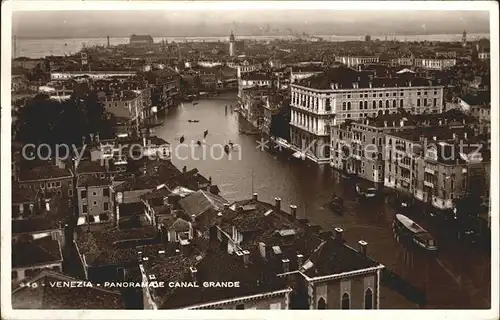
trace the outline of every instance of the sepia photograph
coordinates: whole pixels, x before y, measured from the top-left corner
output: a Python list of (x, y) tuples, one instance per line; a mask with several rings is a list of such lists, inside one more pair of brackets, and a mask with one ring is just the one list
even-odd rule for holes
[(491, 1), (324, 2), (196, 1), (8, 1), (2, 3), (2, 54), (1, 169), (2, 319), (136, 318), (187, 317), (174, 310), (194, 310), (191, 317), (244, 319), (284, 316), (280, 313), (253, 314), (251, 310), (310, 310), (289, 317), (325, 317), (322, 308), (346, 317), (363, 310), (362, 316), (388, 318), (432, 316), (438, 318), (497, 319), (499, 315), (498, 276), (498, 109), (498, 3)]

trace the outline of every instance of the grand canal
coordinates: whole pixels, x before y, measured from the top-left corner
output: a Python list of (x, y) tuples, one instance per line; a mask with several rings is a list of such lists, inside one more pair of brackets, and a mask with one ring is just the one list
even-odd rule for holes
[[(198, 168), (201, 173), (212, 178), (221, 190), (222, 196), (229, 200), (249, 198), (253, 192), (257, 192), (260, 200), (273, 202), (275, 197), (280, 197), (285, 207), (294, 204), (298, 206), (299, 216), (304, 217), (326, 230), (342, 227), (348, 243), (357, 247), (357, 241), (362, 239), (368, 242), (368, 254), (410, 282), (426, 290), (428, 303), (424, 308), (490, 308), (490, 257), (488, 253), (475, 248), (458, 244), (452, 240), (441, 240), (441, 251), (434, 257), (405, 249), (395, 238), (391, 225), (395, 213), (393, 208), (383, 200), (376, 202), (356, 201), (354, 186), (328, 167), (291, 159), (280, 155), (275, 155), (259, 148), (258, 137), (240, 134), (240, 126), (244, 124), (237, 114), (225, 109), (236, 96), (228, 94), (198, 102), (194, 105), (188, 102), (168, 111), (163, 126), (155, 129), (155, 134), (171, 143), (174, 150), (179, 143), (179, 137), (184, 136), (186, 142), (202, 140), (204, 131), (209, 130), (204, 142), (206, 154), (203, 158), (203, 147), (194, 148), (193, 154), (185, 148), (171, 159), (179, 167)], [(397, 294), (386, 288), (382, 288), (381, 308), (418, 308)], [(344, 198), (345, 212), (342, 216), (332, 213), (326, 205), (333, 192)], [(221, 147), (231, 141), (236, 147), (231, 156), (221, 154)], [(212, 150), (212, 158), (207, 150)], [(200, 120), (195, 123), (188, 120)]]

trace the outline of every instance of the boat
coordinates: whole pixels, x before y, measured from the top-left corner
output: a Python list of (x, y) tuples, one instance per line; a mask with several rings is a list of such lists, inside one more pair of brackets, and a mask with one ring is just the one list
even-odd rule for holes
[(228, 146), (227, 143), (224, 147), (224, 151), (228, 154), (229, 154), (230, 150), (229, 144)]
[(343, 199), (333, 194), (329, 202), (330, 209), (338, 213), (342, 213), (343, 205)]
[(189, 123), (197, 123), (200, 121), (198, 120), (188, 120)]
[(371, 198), (376, 196), (377, 192), (377, 188), (375, 187), (366, 187), (360, 186), (362, 185), (358, 183), (357, 185), (356, 183), (356, 192), (359, 193), (357, 194), (366, 198)]
[(396, 214), (393, 224), (394, 230), (398, 235), (408, 238), (413, 243), (419, 247), (424, 249), (428, 251), (432, 251), (434, 252), (438, 250), (437, 240), (427, 231), (419, 225), (412, 220), (406, 216), (401, 214)]
[(200, 147), (201, 145), (201, 143), (198, 139), (197, 143)]
[(298, 151), (294, 153), (293, 152), (292, 157), (296, 159), (305, 160), (306, 156), (304, 152), (302, 152)]
[(208, 131), (207, 129), (204, 133), (204, 137), (205, 139), (208, 134)]

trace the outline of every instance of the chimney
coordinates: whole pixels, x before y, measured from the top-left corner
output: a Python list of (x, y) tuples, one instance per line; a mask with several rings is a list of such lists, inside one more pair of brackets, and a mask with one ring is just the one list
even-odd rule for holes
[(303, 263), (303, 255), (301, 254), (297, 254), (297, 265), (299, 270), (302, 265)]
[(339, 242), (343, 241), (342, 240), (343, 229), (339, 227), (338, 227), (334, 229), (335, 233), (335, 239)]
[(183, 240), (180, 242), (181, 246), (181, 251), (184, 256), (188, 256), (191, 255), (192, 251), (192, 244), (187, 240)]
[(184, 173), (188, 172), (187, 171), (187, 167), (185, 166), (183, 166), (182, 171)]
[(290, 208), (291, 214), (295, 220), (297, 217), (297, 206), (295, 205), (290, 205)]
[(222, 212), (219, 212), (217, 215), (216, 221), (216, 225), (221, 225), (222, 223), (223, 216)]
[(258, 200), (258, 193), (253, 193), (253, 195), (252, 199), (256, 201)]
[(289, 272), (289, 261), (290, 263), (289, 259), (283, 259), (282, 262), (283, 269), (283, 273), (285, 273)]
[(278, 213), (281, 209), (281, 198), (277, 197), (275, 199), (275, 209)]
[(191, 278), (193, 282), (196, 282), (197, 280), (197, 269), (194, 267), (190, 267), (191, 274)]
[(363, 241), (365, 240), (360, 240), (359, 242), (358, 240), (359, 248), (359, 252), (366, 256), (367, 250), (367, 242)]
[(119, 204), (117, 204), (116, 207), (116, 215), (115, 222), (117, 228), (119, 225), (120, 215), (119, 208)]
[(248, 250), (245, 250), (241, 253), (243, 253), (243, 259), (245, 266), (246, 267), (247, 267), (249, 263), (249, 259), (250, 253)]

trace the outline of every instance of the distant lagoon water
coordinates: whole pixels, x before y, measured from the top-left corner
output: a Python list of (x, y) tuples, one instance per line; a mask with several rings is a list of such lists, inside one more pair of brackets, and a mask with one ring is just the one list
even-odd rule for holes
[[(40, 58), (52, 55), (68, 55), (80, 51), (84, 46), (107, 45), (107, 37), (102, 38), (79, 38), (39, 39), (16, 39), (17, 50), (16, 57)], [(430, 35), (405, 35), (387, 36), (387, 39), (395, 39), (399, 41), (437, 41), (448, 42), (461, 41), (462, 34), (432, 34)], [(169, 42), (173, 41), (177, 42), (194, 41), (222, 41), (220, 42), (228, 41), (228, 37), (154, 37), (154, 42), (160, 42), (164, 40)], [(327, 41), (332, 41), (336, 42), (345, 41), (360, 41), (364, 40), (364, 36), (316, 35)], [(265, 41), (277, 39), (293, 39), (293, 36), (236, 36), (240, 40), (250, 40)], [(113, 45), (125, 44), (129, 42), (129, 37), (110, 37), (110, 44)], [(468, 34), (467, 37), (471, 41), (479, 38), (489, 38), (489, 34)], [(386, 40), (386, 35), (380, 36), (371, 36), (371, 40)]]

